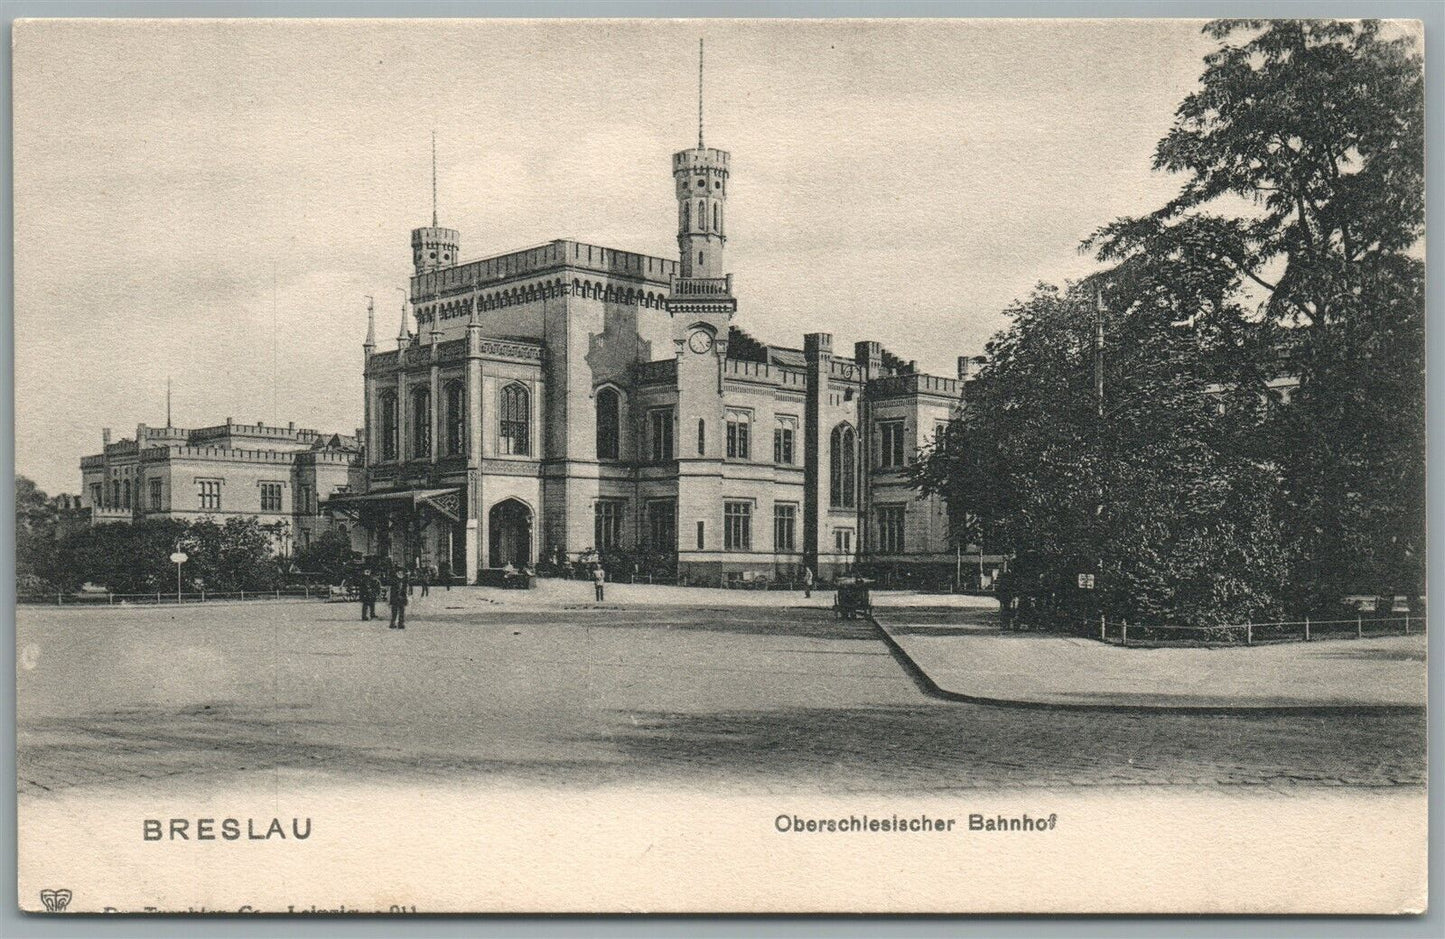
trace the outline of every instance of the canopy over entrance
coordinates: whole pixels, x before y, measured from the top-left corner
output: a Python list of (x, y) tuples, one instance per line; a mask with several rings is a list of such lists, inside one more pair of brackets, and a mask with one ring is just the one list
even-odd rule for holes
[(454, 489), (418, 489), (360, 494), (340, 494), (327, 499), (322, 505), (323, 511), (341, 511), (362, 512), (369, 509), (385, 511), (414, 510), (424, 505), (454, 522), (461, 522), (461, 490)]

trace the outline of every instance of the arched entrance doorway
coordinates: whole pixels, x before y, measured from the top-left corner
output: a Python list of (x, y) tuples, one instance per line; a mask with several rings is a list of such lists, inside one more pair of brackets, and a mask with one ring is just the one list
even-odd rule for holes
[(515, 499), (508, 499), (494, 505), (489, 513), (490, 568), (502, 568), (509, 564), (518, 569), (531, 566), (531, 544), (532, 512), (525, 504)]

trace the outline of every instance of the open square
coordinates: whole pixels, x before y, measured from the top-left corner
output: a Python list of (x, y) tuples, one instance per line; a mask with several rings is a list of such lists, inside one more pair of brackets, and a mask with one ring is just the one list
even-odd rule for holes
[[(1424, 783), (1424, 710), (1235, 714), (1123, 713), (1001, 707), (942, 700), (920, 686), (867, 620), (837, 620), (828, 608), (832, 596), (613, 585), (614, 602), (593, 605), (587, 583), (552, 582), (535, 594), (461, 587), (416, 599), (404, 633), (360, 621), (356, 604), (268, 602), (88, 609), (23, 607), (19, 617), (20, 792), (27, 800), (80, 787), (122, 791), (168, 781), (243, 780), (282, 770), (342, 781), (442, 780), (480, 786), (519, 783), (572, 788), (659, 782), (670, 787), (920, 793), (996, 787), (1156, 785), (1417, 786)], [(883, 605), (940, 601), (905, 594), (879, 597)]]

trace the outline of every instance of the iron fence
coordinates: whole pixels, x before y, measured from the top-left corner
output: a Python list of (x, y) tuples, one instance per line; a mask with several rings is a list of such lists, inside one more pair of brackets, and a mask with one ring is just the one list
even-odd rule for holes
[(55, 592), (18, 594), (16, 599), (18, 604), (92, 607), (126, 605), (172, 605), (227, 601), (235, 602), (248, 601), (294, 599), (301, 600), (324, 600), (331, 596), (332, 590), (324, 585), (302, 585), (263, 590), (213, 591), (206, 590), (177, 592), (161, 590), (137, 593), (97, 592), (75, 593)]
[(1101, 617), (1094, 632), (1099, 640), (1115, 645), (1200, 644), (1241, 644), (1248, 645), (1345, 639), (1360, 639), (1379, 636), (1422, 634), (1426, 631), (1425, 616), (1406, 612), (1388, 616), (1319, 619), (1307, 618), (1297, 621), (1252, 622), (1208, 626), (1131, 624), (1126, 621), (1111, 623)]

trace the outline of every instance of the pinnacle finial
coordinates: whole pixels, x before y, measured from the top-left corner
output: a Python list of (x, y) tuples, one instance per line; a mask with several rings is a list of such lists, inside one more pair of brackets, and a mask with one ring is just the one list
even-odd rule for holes
[(399, 345), (403, 345), (410, 340), (411, 334), (407, 327), (407, 304), (409, 297), (408, 291), (404, 288), (399, 287), (395, 288), (402, 293), (401, 309), (399, 333), (397, 337)]
[(703, 117), (703, 85), (704, 41), (700, 36), (699, 41), (699, 69), (698, 92), (698, 122), (699, 126), (698, 139), (698, 150), (704, 150)]
[(432, 195), (433, 211), (432, 228), (438, 227), (437, 199), (437, 168), (436, 145), (436, 131), (434, 127), (432, 134)]
[(371, 295), (367, 295), (367, 330), (365, 342), (365, 346), (369, 348), (374, 348), (376, 343), (375, 336), (375, 326), (374, 299)]

